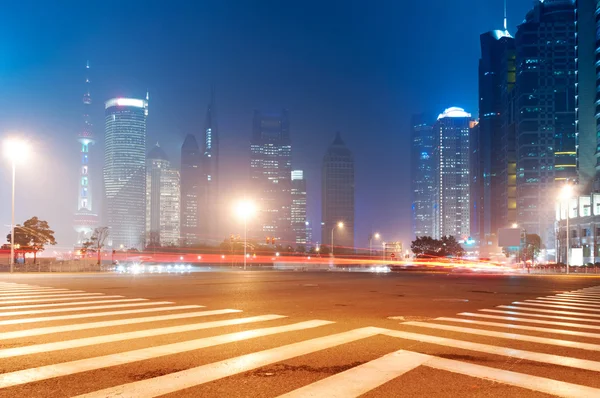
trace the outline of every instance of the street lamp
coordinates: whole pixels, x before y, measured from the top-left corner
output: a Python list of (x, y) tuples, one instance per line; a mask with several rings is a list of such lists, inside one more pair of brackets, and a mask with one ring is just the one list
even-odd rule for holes
[(244, 270), (246, 270), (247, 262), (247, 222), (249, 217), (253, 216), (256, 210), (254, 203), (247, 200), (245, 200), (238, 203), (236, 207), (236, 212), (238, 216), (243, 219), (244, 223)]
[(572, 195), (573, 190), (571, 185), (567, 183), (563, 188), (561, 194), (561, 198), (567, 201), (566, 227), (566, 273), (569, 274), (569, 262), (570, 240), (569, 220), (570, 216), (570, 202)]
[(333, 258), (334, 254), (334, 232), (336, 228), (342, 229), (344, 227), (344, 223), (343, 222), (339, 222), (332, 228), (331, 233), (331, 255)]
[(14, 242), (15, 236), (15, 187), (16, 167), (16, 163), (25, 160), (29, 152), (29, 145), (25, 141), (17, 139), (8, 139), (4, 144), (4, 152), (6, 157), (11, 161), (12, 167), (12, 196), (11, 219), (11, 246), (10, 269), (11, 274), (14, 270), (14, 252), (15, 246)]
[(372, 254), (372, 240), (374, 239), (379, 240), (381, 236), (379, 233), (374, 233), (376, 234), (371, 234), (369, 237), (369, 255), (371, 258)]

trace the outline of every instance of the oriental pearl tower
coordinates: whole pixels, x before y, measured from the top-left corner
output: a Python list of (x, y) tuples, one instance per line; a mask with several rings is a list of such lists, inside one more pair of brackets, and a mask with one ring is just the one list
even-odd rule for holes
[(90, 168), (90, 158), (89, 147), (95, 143), (92, 130), (92, 126), (89, 115), (92, 102), (90, 91), (90, 80), (89, 75), (90, 67), (89, 60), (86, 64), (85, 93), (83, 96), (83, 121), (81, 129), (78, 135), (79, 151), (79, 175), (78, 188), (77, 211), (74, 216), (74, 229), (78, 232), (77, 243), (77, 247), (90, 238), (94, 230), (98, 225), (98, 216), (92, 211), (92, 198)]

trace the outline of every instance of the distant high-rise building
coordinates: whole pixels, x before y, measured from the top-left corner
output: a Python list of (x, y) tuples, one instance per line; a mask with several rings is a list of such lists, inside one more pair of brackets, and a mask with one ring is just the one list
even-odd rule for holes
[(201, 237), (199, 228), (200, 212), (199, 206), (200, 186), (203, 177), (201, 167), (202, 158), (195, 136), (188, 133), (181, 148), (181, 166), (180, 170), (181, 184), (181, 214), (180, 218), (181, 226), (181, 240), (182, 245), (193, 245), (199, 243)]
[(157, 144), (147, 155), (146, 178), (146, 246), (160, 246), (179, 245), (180, 237), (180, 173), (172, 167), (163, 149)]
[(311, 242), (310, 241), (307, 232), (307, 199), (306, 182), (303, 170), (293, 170), (291, 173), (291, 196), (292, 200), (291, 207), (291, 223), (292, 229), (295, 235), (295, 243), (298, 245), (305, 245)]
[(250, 160), (250, 173), (252, 188), (254, 189), (258, 210), (255, 227), (249, 227), (253, 236), (259, 238), (272, 237), (287, 244), (294, 242), (295, 238), (291, 225), (291, 145), (288, 114), (287, 110), (283, 110), (279, 113), (265, 113), (258, 111), (254, 112)]
[[(90, 90), (90, 77), (86, 74), (85, 85), (86, 89), (83, 98), (83, 124), (78, 135), (78, 139), (80, 151), (78, 194), (77, 211), (74, 216), (74, 227), (78, 234), (77, 239), (77, 245), (79, 246), (91, 237), (94, 228), (98, 226), (98, 216), (92, 211), (92, 179), (90, 173), (90, 146), (95, 143), (92, 126), (89, 113), (92, 102)], [(86, 65), (86, 73), (89, 73), (90, 66), (88, 61)]]
[(215, 90), (214, 85), (211, 89), (211, 98), (208, 107), (202, 141), (201, 165), (202, 175), (199, 200), (199, 221), (200, 239), (205, 242), (216, 242), (220, 240), (219, 219), (220, 210), (219, 199), (219, 135), (216, 111)]
[(432, 126), (425, 121), (424, 115), (415, 115), (412, 119), (411, 128), (412, 144), (411, 179), (412, 213), (412, 221), (413, 233), (416, 237), (433, 235), (434, 219), (433, 207), (434, 199), (434, 162), (433, 149), (434, 139)]
[(433, 236), (438, 239), (443, 236), (453, 236), (458, 240), (463, 240), (470, 237), (470, 199), (469, 162), (470, 158), (469, 147), (469, 142), (471, 115), (460, 108), (453, 107), (447, 109), (440, 115), (433, 127), (434, 139), (435, 178), (434, 191), (434, 214), (435, 218)]
[(531, 234), (538, 234), (547, 249), (551, 250), (555, 247), (554, 210), (560, 184), (577, 178), (577, 158), (575, 116), (576, 59), (575, 48), (575, 7), (572, 0), (555, 0), (536, 3), (519, 27), (515, 36), (516, 52), (516, 93), (514, 97), (516, 120), (517, 212), (517, 224)]
[(506, 29), (506, 19), (504, 30), (494, 30), (480, 35), (481, 55), (479, 62), (479, 124), (472, 129), (470, 144), (471, 148), (471, 226), (471, 234), (477, 241), (488, 241), (491, 235), (497, 234), (498, 229), (507, 226), (506, 222), (508, 209), (506, 192), (507, 185), (503, 180), (507, 175), (508, 162), (506, 158), (506, 154), (502, 151), (504, 131), (503, 126), (503, 112), (506, 107), (504, 87), (504, 83), (509, 77), (514, 80), (514, 71), (509, 71), (508, 63), (514, 56), (514, 40)]
[(600, 51), (600, 40), (596, 32), (600, 32), (600, 3), (596, 0), (576, 0), (576, 66), (577, 70), (576, 79), (576, 123), (577, 131), (578, 173), (579, 183), (583, 191), (590, 192), (594, 189), (600, 190), (600, 169), (600, 133), (600, 113), (596, 110), (600, 103), (600, 78), (600, 65), (596, 58)]
[[(354, 162), (353, 154), (347, 147), (338, 131), (333, 142), (328, 149), (323, 159), (322, 171), (322, 242), (326, 245), (331, 245), (331, 231), (334, 230), (334, 242), (335, 247), (350, 249), (354, 249), (355, 217), (355, 185)], [(337, 228), (337, 224), (343, 222), (343, 228)]]
[(105, 190), (106, 222), (110, 229), (109, 242), (114, 248), (124, 248), (141, 247), (145, 239), (146, 215), (146, 120), (148, 113), (148, 101), (143, 99), (123, 98), (113, 98), (105, 102), (105, 143), (104, 186)]

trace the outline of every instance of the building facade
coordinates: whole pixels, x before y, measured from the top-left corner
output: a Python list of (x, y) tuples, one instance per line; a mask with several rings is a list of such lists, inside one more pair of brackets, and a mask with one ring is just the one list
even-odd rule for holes
[(412, 204), (411, 206), (413, 235), (416, 237), (433, 235), (434, 220), (433, 206), (434, 172), (434, 166), (433, 145), (434, 139), (432, 126), (426, 122), (424, 115), (415, 115), (412, 117), (411, 130), (412, 157), (411, 162), (411, 188)]
[(89, 73), (90, 67), (89, 62), (86, 65), (85, 93), (83, 97), (83, 121), (81, 129), (78, 135), (79, 151), (79, 172), (78, 187), (77, 210), (74, 216), (74, 228), (77, 233), (77, 246), (80, 247), (83, 243), (91, 238), (93, 231), (98, 225), (98, 216), (93, 212), (92, 191), (92, 179), (90, 171), (90, 148), (95, 143), (90, 115), (90, 111), (92, 100), (90, 90), (90, 80)]
[(576, 79), (576, 117), (578, 172), (579, 186), (588, 193), (593, 190), (600, 190), (600, 180), (596, 181), (597, 170), (600, 171), (600, 153), (597, 148), (600, 143), (599, 127), (600, 113), (600, 95), (598, 94), (600, 86), (600, 65), (597, 61), (597, 54), (600, 54), (600, 35), (596, 33), (600, 27), (600, 3), (596, 0), (576, 0), (576, 66), (577, 70)]
[(148, 112), (148, 101), (143, 99), (125, 98), (113, 98), (105, 102), (105, 160), (104, 164), (105, 214), (106, 223), (110, 230), (109, 243), (114, 248), (140, 248), (145, 240), (146, 220), (146, 123)]
[[(567, 246), (569, 249), (569, 265), (581, 265), (600, 262), (600, 193), (594, 193), (589, 195), (575, 196), (571, 198), (561, 198), (555, 206), (555, 217), (557, 232), (557, 262), (567, 263)], [(577, 261), (575, 253), (580, 248), (582, 256)], [(567, 230), (567, 216), (569, 219), (569, 227)]]
[(202, 147), (201, 158), (201, 165), (202, 175), (200, 188), (199, 205), (199, 227), (201, 240), (206, 243), (211, 243), (220, 242), (219, 214), (221, 210), (219, 202), (219, 134), (216, 110), (215, 90), (213, 85), (211, 89), (211, 98), (207, 109), (205, 125), (201, 142)]
[(291, 221), (292, 229), (295, 235), (295, 244), (305, 246), (310, 243), (310, 240), (307, 231), (308, 224), (307, 217), (307, 199), (306, 182), (303, 170), (293, 170), (291, 173), (291, 196), (292, 200), (291, 209)]
[(200, 187), (202, 179), (201, 158), (200, 150), (194, 135), (188, 134), (185, 139), (181, 149), (180, 185), (181, 209), (180, 221), (181, 225), (181, 244), (186, 246), (198, 244), (201, 240), (201, 232), (199, 228), (200, 213), (199, 208)]
[(461, 108), (454, 107), (446, 109), (440, 116), (433, 127), (434, 139), (435, 178), (434, 191), (434, 226), (433, 237), (438, 239), (444, 236), (453, 236), (458, 240), (468, 239), (470, 235), (470, 185), (469, 172), (470, 150), (469, 143), (471, 115)]
[(504, 137), (503, 120), (507, 99), (504, 91), (510, 80), (514, 81), (514, 72), (509, 66), (514, 56), (514, 40), (504, 26), (504, 30), (494, 30), (480, 35), (481, 57), (479, 61), (478, 79), (479, 85), (479, 122), (472, 130), (470, 142), (471, 148), (471, 180), (472, 184), (471, 219), (471, 236), (479, 242), (491, 242), (500, 228), (506, 227), (508, 207), (507, 189), (508, 167), (509, 162), (506, 153), (502, 150)]
[(527, 233), (539, 235), (547, 249), (553, 250), (555, 246), (554, 215), (554, 202), (561, 184), (577, 179), (577, 161), (575, 115), (575, 88), (576, 84), (575, 49), (575, 8), (572, 0), (554, 0), (536, 3), (519, 27), (515, 37), (516, 53), (516, 93), (514, 98), (516, 119), (517, 212), (517, 222)]
[[(323, 159), (322, 168), (322, 243), (331, 246), (332, 230), (334, 235), (334, 243), (336, 252), (354, 249), (355, 205), (355, 179), (353, 154), (347, 147), (338, 131), (333, 142), (328, 149)], [(338, 229), (338, 223), (343, 223), (343, 227)]]
[(168, 246), (179, 245), (180, 241), (180, 173), (172, 167), (163, 149), (157, 144), (147, 155), (146, 176), (146, 246)]
[(249, 228), (251, 236), (262, 239), (268, 236), (288, 244), (294, 242), (295, 238), (291, 225), (291, 144), (289, 119), (287, 109), (277, 113), (267, 113), (255, 111), (253, 121), (253, 128), (251, 141), (250, 166), (251, 185), (258, 209), (256, 219)]

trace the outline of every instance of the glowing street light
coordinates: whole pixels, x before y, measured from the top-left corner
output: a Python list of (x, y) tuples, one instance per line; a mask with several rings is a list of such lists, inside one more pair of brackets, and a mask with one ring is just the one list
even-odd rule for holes
[(244, 270), (246, 270), (247, 262), (247, 226), (248, 218), (252, 217), (256, 213), (256, 208), (253, 202), (245, 200), (238, 203), (236, 207), (236, 213), (239, 217), (243, 219), (244, 223)]
[(15, 246), (14, 242), (15, 234), (15, 188), (16, 166), (17, 162), (23, 162), (27, 157), (30, 151), (28, 143), (25, 141), (13, 138), (5, 141), (3, 147), (5, 156), (11, 161), (12, 167), (12, 196), (11, 219), (11, 245), (10, 268), (11, 274), (14, 270), (14, 254)]
[(569, 262), (570, 240), (569, 220), (570, 218), (570, 202), (573, 193), (573, 189), (571, 185), (567, 183), (567, 184), (563, 186), (562, 190), (560, 195), (562, 199), (567, 201), (566, 227), (566, 273), (569, 274)]
[(372, 256), (372, 239), (379, 240), (381, 237), (380, 233), (374, 233), (376, 234), (371, 234), (369, 237), (369, 256)]
[(338, 229), (343, 229), (344, 227), (344, 223), (340, 221), (332, 228), (331, 233), (331, 255), (333, 258), (334, 254), (334, 232), (337, 226)]

